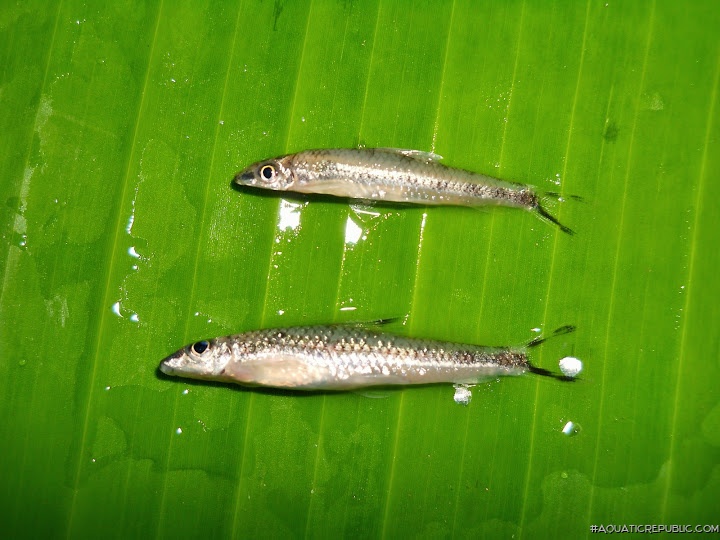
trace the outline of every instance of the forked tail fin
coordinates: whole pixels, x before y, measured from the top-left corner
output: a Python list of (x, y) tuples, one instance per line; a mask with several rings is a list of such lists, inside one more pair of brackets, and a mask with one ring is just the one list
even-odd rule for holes
[[(534, 207), (540, 218), (550, 222), (559, 227), (562, 232), (571, 235), (575, 234), (574, 230), (562, 224), (559, 220), (546, 210), (546, 209), (542, 204), (539, 197)], [(545, 199), (550, 198), (560, 200), (564, 197), (560, 194), (555, 192), (544, 192)], [(583, 201), (583, 198), (575, 195), (565, 196), (566, 197), (578, 201)]]
[(538, 214), (541, 218), (546, 220), (558, 226), (562, 232), (571, 235), (571, 236), (575, 234), (575, 231), (568, 227), (564, 225), (556, 218), (551, 214), (550, 214), (539, 202), (535, 208)]
[(555, 329), (550, 336), (546, 337), (541, 336), (534, 339), (527, 343), (526, 347), (531, 348), (535, 347), (554, 337), (568, 334), (574, 332), (577, 328), (573, 325), (565, 325)]
[[(537, 337), (527, 343), (526, 348), (532, 348), (537, 347), (549, 339), (574, 332), (577, 328), (573, 325), (566, 325), (558, 328), (548, 337)], [(577, 378), (573, 376), (569, 376), (561, 373), (557, 373), (535, 366), (528, 361), (528, 368), (531, 373), (568, 382), (574, 382)]]

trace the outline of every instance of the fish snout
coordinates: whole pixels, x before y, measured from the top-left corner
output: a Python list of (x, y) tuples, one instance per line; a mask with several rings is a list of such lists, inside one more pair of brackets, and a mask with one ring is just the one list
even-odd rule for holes
[(185, 354), (183, 350), (180, 350), (162, 360), (159, 366), (160, 371), (168, 375), (176, 375), (184, 363)]
[(254, 172), (251, 170), (247, 170), (241, 172), (236, 175), (234, 180), (236, 184), (241, 185), (255, 185), (256, 181)]
[(160, 363), (159, 367), (160, 371), (167, 375), (174, 375), (176, 369), (172, 367), (171, 363), (168, 362), (167, 358)]
[(166, 375), (174, 375), (177, 370), (177, 358), (174, 356), (169, 356), (160, 363), (160, 370)]

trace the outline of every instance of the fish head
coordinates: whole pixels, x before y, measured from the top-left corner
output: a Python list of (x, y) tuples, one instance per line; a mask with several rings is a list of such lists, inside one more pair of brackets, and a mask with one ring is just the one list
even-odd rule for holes
[(199, 341), (186, 346), (164, 359), (160, 364), (159, 368), (164, 374), (200, 379), (217, 379), (221, 377), (226, 367), (228, 355), (226, 353), (227, 345), (218, 339)]
[(234, 181), (237, 185), (284, 191), (290, 190), (295, 182), (295, 177), (292, 171), (291, 162), (292, 156), (283, 156), (283, 157), (266, 160), (255, 163), (251, 165), (236, 175)]

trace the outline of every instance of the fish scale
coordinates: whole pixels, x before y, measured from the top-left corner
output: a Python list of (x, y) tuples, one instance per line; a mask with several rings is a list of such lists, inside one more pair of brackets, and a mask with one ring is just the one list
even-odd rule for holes
[(523, 348), (489, 347), (440, 341), (408, 338), (355, 325), (331, 325), (260, 330), (194, 343), (162, 361), (161, 370), (169, 374), (195, 378), (217, 380), (247, 385), (310, 390), (341, 390), (367, 386), (402, 385), (440, 383), (474, 383), (487, 378), (503, 375), (519, 375), (533, 369)]
[[(449, 167), (439, 162), (442, 158), (435, 154), (413, 150), (382, 148), (356, 148), (352, 149), (334, 149), (308, 150), (255, 163), (236, 175), (236, 184), (266, 189), (312, 194), (321, 194), (347, 198), (427, 205), (450, 205), (473, 206), (496, 205), (523, 208), (556, 225), (564, 232), (572, 235), (572, 230), (563, 225), (542, 207), (540, 195), (530, 186), (503, 180), (461, 169)], [(557, 194), (544, 194), (556, 198)]]
[(532, 206), (536, 205), (535, 196), (527, 186), (504, 181), (487, 176), (445, 166), (433, 158), (421, 159), (387, 149), (340, 149), (336, 150), (317, 150), (302, 152), (293, 155), (289, 165), (296, 177), (295, 191), (332, 194), (341, 196), (366, 198), (408, 203), (477, 205), (486, 204), (503, 204), (513, 206)]

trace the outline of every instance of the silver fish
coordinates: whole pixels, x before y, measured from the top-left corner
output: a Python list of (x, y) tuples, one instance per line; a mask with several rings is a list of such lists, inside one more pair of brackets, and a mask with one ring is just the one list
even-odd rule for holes
[[(242, 385), (307, 390), (343, 390), (371, 386), (402, 385), (442, 383), (474, 383), (489, 377), (523, 374), (528, 371), (557, 378), (564, 378), (532, 365), (528, 360), (527, 349), (544, 341), (540, 337), (521, 348), (479, 346), (439, 341), (406, 338), (359, 325), (328, 325), (259, 330), (196, 342), (181, 349), (161, 362), (160, 370), (168, 375), (236, 383)], [(569, 326), (557, 330), (555, 334), (571, 332), (574, 328)]]
[(555, 224), (565, 233), (574, 234), (571, 229), (563, 225), (543, 208), (540, 195), (529, 186), (446, 166), (440, 163), (441, 156), (421, 151), (385, 148), (359, 148), (355, 149), (338, 149), (310, 150), (261, 161), (251, 165), (236, 175), (234, 181), (238, 184), (273, 190), (332, 195), (340, 197), (429, 205), (452, 205), (467, 206), (498, 205), (523, 208), (536, 212), (538, 216)]

